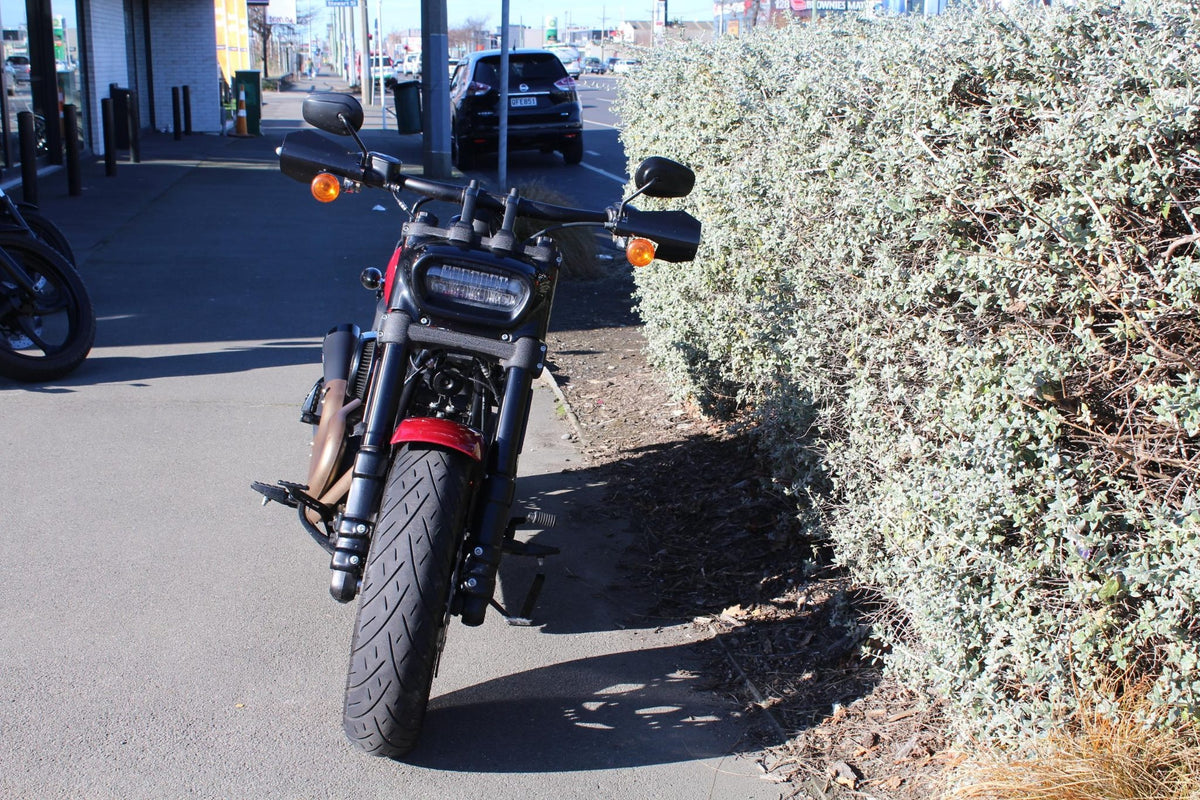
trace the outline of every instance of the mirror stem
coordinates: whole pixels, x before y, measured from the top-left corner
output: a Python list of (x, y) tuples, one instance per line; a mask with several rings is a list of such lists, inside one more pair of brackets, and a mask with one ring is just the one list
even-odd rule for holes
[(353, 138), (360, 148), (363, 155), (367, 155), (369, 152), (367, 148), (359, 136), (353, 125), (351, 125), (344, 114), (339, 113), (338, 118), (343, 124), (346, 130)]

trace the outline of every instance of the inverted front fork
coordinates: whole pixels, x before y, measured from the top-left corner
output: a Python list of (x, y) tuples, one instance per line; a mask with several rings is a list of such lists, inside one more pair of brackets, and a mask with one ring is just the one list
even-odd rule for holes
[[(404, 380), (409, 342), (456, 347), (466, 350), (480, 344), (456, 333), (413, 326), (403, 314), (389, 314), (381, 326), (379, 342), (383, 345), (364, 414), (363, 440), (354, 461), (351, 482), (342, 518), (338, 525), (331, 566), (331, 595), (340, 602), (350, 602), (357, 594), (390, 461), (390, 444)], [(499, 357), (507, 372), (495, 438), (488, 452), (486, 470), (475, 507), (460, 588), (462, 597), (461, 614), (465, 625), (481, 625), (495, 589), (496, 576), (514, 497), (517, 467), (531, 402), (533, 380), (543, 367), (545, 346), (533, 339), (522, 339), (512, 344), (485, 342), (491, 354)]]

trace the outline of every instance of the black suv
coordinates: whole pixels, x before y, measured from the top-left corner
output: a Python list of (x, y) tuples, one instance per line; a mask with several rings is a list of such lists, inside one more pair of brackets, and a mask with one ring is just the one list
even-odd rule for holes
[[(510, 149), (539, 149), (545, 152), (560, 150), (566, 164), (579, 164), (583, 155), (581, 108), (574, 82), (555, 53), (542, 50), (514, 50), (509, 52), (509, 91), (508, 144)], [(451, 80), (452, 158), (459, 170), (473, 169), (481, 152), (495, 152), (498, 148), (500, 50), (475, 52), (457, 64)]]

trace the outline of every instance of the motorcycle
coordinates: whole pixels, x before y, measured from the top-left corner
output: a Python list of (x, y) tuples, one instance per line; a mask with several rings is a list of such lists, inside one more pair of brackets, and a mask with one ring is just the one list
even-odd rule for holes
[[(364, 111), (353, 95), (311, 94), (303, 104), (303, 119), (323, 132), (353, 138), (357, 153), (310, 129), (288, 134), (278, 152), (282, 173), (310, 185), (317, 200), (333, 201), (343, 189), (373, 188), (391, 192), (408, 217), (385, 271), (367, 267), (360, 281), (375, 297), (375, 318), (369, 331), (347, 323), (333, 328), (323, 340), (323, 373), (302, 404), (301, 421), (316, 426), (306, 482), (253, 483), (265, 499), (296, 508), (303, 529), (331, 556), (331, 595), (343, 604), (358, 599), (343, 710), (344, 731), (362, 750), (381, 756), (400, 757), (416, 745), (451, 616), (478, 627), (492, 605), (514, 623), (528, 623), (543, 577), (539, 572), (517, 616), (508, 614), (493, 597), (502, 554), (544, 557), (558, 550), (514, 538), (518, 525), (551, 526), (552, 516), (539, 511), (513, 516), (517, 468), (532, 398), (532, 381), (544, 371), (548, 327), (561, 261), (552, 233), (567, 227), (596, 226), (627, 243), (631, 262), (644, 265), (654, 258), (677, 262), (695, 258), (701, 224), (683, 211), (641, 211), (628, 204), (635, 196), (684, 197), (695, 184), (691, 169), (665, 158), (647, 158), (635, 172), (636, 193), (602, 211), (558, 206), (521, 198), (515, 188), (505, 197), (492, 196), (472, 180), (466, 187), (403, 174), (399, 160), (367, 149), (359, 136)], [(422, 205), (431, 200), (452, 203), (457, 213), (444, 225)], [(518, 236), (515, 225), (520, 218), (546, 224), (532, 236)], [(405, 190), (421, 196), (410, 208), (400, 197)]]
[(74, 266), (74, 257), (67, 239), (56, 225), (30, 205), (16, 203), (0, 189), (0, 375), (19, 381), (32, 382), (51, 380), (64, 376), (79, 366), (90, 352), (96, 333), (96, 319), (89, 295)]

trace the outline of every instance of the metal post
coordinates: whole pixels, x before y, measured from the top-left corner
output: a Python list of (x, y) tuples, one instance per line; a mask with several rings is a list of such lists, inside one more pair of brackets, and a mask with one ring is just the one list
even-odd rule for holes
[(129, 127), (131, 163), (140, 163), (140, 116), (139, 99), (137, 93), (131, 89), (129, 91)]
[(425, 177), (443, 179), (450, 176), (449, 85), (448, 62), (448, 21), (446, 0), (427, 0), (421, 3), (422, 57), (422, 85), (425, 102), (422, 108), (423, 136), (423, 165)]
[(79, 196), (82, 192), (80, 166), (80, 150), (78, 116), (77, 106), (67, 103), (63, 108), (66, 140), (66, 166), (69, 196)]
[(102, 129), (105, 166), (105, 173), (108, 178), (116, 175), (116, 143), (115, 139), (113, 103), (112, 98), (101, 98)]
[(510, 87), (509, 64), (509, 0), (502, 0), (500, 76), (498, 163), (498, 178), (500, 191), (506, 191), (508, 186), (507, 170), (508, 146), (509, 95)]
[(34, 113), (30, 111), (22, 111), (17, 114), (22, 181), (23, 201), (36, 205), (38, 201), (36, 147)]
[(182, 125), (181, 118), (182, 114), (181, 103), (181, 92), (178, 86), (171, 87), (173, 119), (173, 139), (179, 142), (182, 138)]
[(360, 76), (359, 74), (360, 89), (363, 106), (369, 106), (372, 102), (372, 84), (370, 78), (370, 33), (368, 15), (367, 0), (360, 0), (361, 32), (359, 52)]
[(184, 131), (187, 136), (193, 134), (192, 125), (192, 121), (190, 97), (190, 86), (185, 84), (182, 88), (183, 116), (184, 120)]

